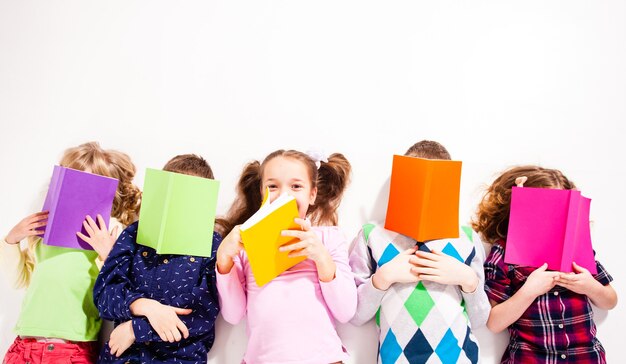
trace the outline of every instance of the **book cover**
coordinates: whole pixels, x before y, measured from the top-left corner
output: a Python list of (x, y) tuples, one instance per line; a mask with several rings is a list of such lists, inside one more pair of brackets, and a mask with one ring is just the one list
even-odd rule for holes
[(54, 165), (52, 176), (42, 210), (49, 211), (47, 224), (44, 228), (43, 243), (48, 245), (85, 250), (94, 250), (91, 246), (76, 235), (77, 231), (86, 234), (83, 227), (83, 222), (88, 215), (95, 219), (98, 214), (102, 216), (108, 226), (113, 202), (119, 180), (112, 178)]
[(211, 256), (219, 186), (219, 182), (215, 180), (149, 168), (146, 172), (139, 221), (137, 243), (153, 248), (160, 254), (189, 255), (207, 257)]
[(511, 208), (505, 252), (505, 263), (534, 267), (540, 267), (543, 263), (548, 263), (548, 269), (565, 272), (573, 272), (572, 261), (587, 269), (593, 274), (597, 273), (591, 240), (589, 218), (591, 200), (581, 195), (580, 191), (524, 187), (512, 187)]
[(462, 163), (458, 161), (425, 159), (407, 156), (394, 155), (390, 185), (390, 191), (385, 224), (385, 228), (402, 234), (421, 242), (437, 239), (448, 238), (459, 238), (459, 202), (461, 169)]
[(300, 230), (301, 228), (294, 220), (299, 217), (296, 200), (291, 196), (285, 194), (280, 196), (270, 203), (264, 202), (260, 209), (241, 226), (241, 237), (257, 286), (263, 286), (289, 268), (306, 259), (306, 257), (298, 257), (292, 258), (288, 257), (289, 252), (279, 252), (278, 247), (300, 241), (296, 238), (281, 235), (282, 230)]

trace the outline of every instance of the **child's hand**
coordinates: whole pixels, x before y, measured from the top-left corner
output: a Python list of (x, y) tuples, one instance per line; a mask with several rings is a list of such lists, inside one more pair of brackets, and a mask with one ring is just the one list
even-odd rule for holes
[(281, 235), (294, 237), (299, 239), (299, 242), (282, 246), (278, 250), (282, 252), (290, 252), (288, 257), (295, 257), (304, 256), (316, 262), (320, 262), (326, 259), (333, 260), (317, 234), (311, 230), (311, 225), (310, 221), (299, 218), (295, 218), (295, 222), (300, 225), (302, 230), (286, 230), (282, 231)]
[(285, 252), (289, 252), (288, 257), (297, 257), (304, 256), (314, 261), (318, 270), (318, 276), (321, 281), (328, 282), (334, 278), (336, 270), (336, 266), (330, 254), (322, 242), (319, 236), (312, 230), (310, 221), (296, 217), (295, 222), (300, 225), (302, 230), (283, 230), (281, 235), (294, 237), (299, 239), (299, 242), (287, 245), (281, 246), (278, 251)]
[(552, 271), (547, 271), (547, 263), (545, 263), (540, 267), (538, 268), (530, 274), (523, 286), (521, 287), (520, 292), (521, 292), (532, 297), (533, 299), (541, 295), (546, 293), (556, 285), (560, 273)]
[(90, 216), (86, 216), (86, 218), (83, 222), (83, 226), (88, 235), (85, 235), (80, 232), (76, 232), (77, 236), (92, 246), (99, 255), (100, 261), (105, 261), (113, 246), (117, 236), (118, 228), (116, 225), (109, 233), (106, 224), (100, 213), (97, 216), (98, 224)]
[(432, 253), (417, 250), (415, 254), (417, 256), (416, 267), (411, 268), (412, 272), (417, 275), (421, 280), (434, 282), (446, 285), (459, 285), (464, 292), (474, 292), (479, 282), (478, 276), (471, 267), (444, 253), (432, 250)]
[(111, 333), (108, 345), (110, 349), (111, 354), (120, 357), (135, 341), (135, 337), (132, 325), (132, 321), (126, 321), (115, 328)]
[(46, 226), (47, 222), (48, 215), (48, 211), (34, 213), (28, 216), (23, 219), (11, 229), (5, 239), (7, 243), (12, 244), (17, 244), (26, 237), (40, 235), (45, 232), (42, 230), (38, 230), (38, 228)]
[(415, 254), (417, 246), (400, 253), (391, 260), (380, 267), (372, 277), (372, 283), (374, 287), (380, 290), (386, 290), (394, 283), (415, 283), (421, 280), (418, 275), (411, 270), (416, 267), (416, 263), (418, 258)]
[(576, 293), (581, 294), (588, 295), (592, 290), (597, 289), (603, 285), (595, 279), (588, 270), (580, 266), (573, 262), (572, 266), (576, 273), (561, 273), (557, 280), (556, 284)]
[(223, 240), (218, 248), (216, 260), (217, 269), (220, 274), (226, 274), (230, 272), (234, 264), (233, 259), (236, 256), (242, 251), (243, 247), (241, 240), (240, 225), (236, 225), (231, 231)]
[(152, 327), (162, 340), (172, 343), (188, 337), (189, 333), (188, 329), (184, 323), (180, 320), (179, 315), (187, 315), (191, 313), (191, 309), (180, 308), (161, 304), (157, 301), (151, 299), (141, 298), (134, 301), (130, 306), (131, 314), (139, 316), (145, 316), (149, 321)]

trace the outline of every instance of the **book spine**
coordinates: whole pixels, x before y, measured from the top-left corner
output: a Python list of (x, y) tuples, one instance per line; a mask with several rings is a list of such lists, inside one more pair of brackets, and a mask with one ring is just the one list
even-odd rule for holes
[(572, 264), (577, 242), (578, 218), (580, 203), (580, 191), (569, 191), (569, 202), (563, 245), (563, 250), (560, 265), (560, 271), (565, 272), (572, 272)]
[(63, 180), (65, 176), (66, 169), (59, 166), (58, 177), (54, 186), (49, 186), (49, 188), (54, 188), (53, 194), (49, 208), (49, 213), (43, 240), (44, 243), (47, 243), (51, 237), (53, 232), (55, 228), (55, 221), (56, 211), (63, 186)]
[(166, 231), (167, 227), (167, 223), (168, 219), (167, 219), (170, 201), (172, 193), (173, 185), (175, 181), (173, 175), (168, 174), (167, 185), (167, 189), (165, 199), (163, 206), (163, 210), (161, 212), (161, 218), (159, 235), (157, 243), (155, 244), (157, 253), (161, 254), (163, 248), (163, 244)]
[(425, 214), (429, 211), (430, 199), (431, 194), (426, 191), (431, 191), (431, 187), (433, 175), (434, 164), (428, 161), (427, 165), (425, 181), (423, 190), (421, 193), (423, 194), (422, 203), (420, 214), (421, 218), (420, 218), (418, 234), (418, 240), (421, 241), (426, 240), (422, 237), (428, 236), (428, 232), (426, 230), (429, 226), (430, 217)]

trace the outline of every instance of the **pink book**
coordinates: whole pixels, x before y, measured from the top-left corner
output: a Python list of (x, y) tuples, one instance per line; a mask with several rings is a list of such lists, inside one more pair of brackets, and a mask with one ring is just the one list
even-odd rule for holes
[(557, 271), (568, 272), (573, 272), (572, 261), (587, 269), (593, 274), (597, 273), (596, 265), (591, 241), (589, 220), (590, 204), (591, 200), (581, 195), (580, 191), (542, 188), (518, 187), (512, 187), (511, 210), (505, 252), (505, 263), (534, 267), (539, 267), (544, 263), (548, 263), (548, 269)]

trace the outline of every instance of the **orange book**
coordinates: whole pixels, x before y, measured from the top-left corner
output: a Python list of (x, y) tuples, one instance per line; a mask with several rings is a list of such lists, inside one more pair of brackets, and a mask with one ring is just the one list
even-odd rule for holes
[(461, 168), (462, 163), (458, 161), (425, 159), (407, 156), (394, 155), (392, 169), (389, 198), (385, 224), (385, 228), (402, 234), (421, 242), (430, 240), (446, 238), (459, 238), (459, 224), (458, 220)]
[(248, 258), (253, 275), (258, 286), (263, 286), (289, 268), (306, 259), (306, 257), (298, 257), (292, 258), (288, 257), (289, 252), (281, 252), (277, 249), (283, 245), (291, 244), (300, 241), (296, 238), (281, 235), (282, 230), (298, 230), (302, 228), (294, 221), (299, 215), (296, 200), (291, 196), (285, 194), (270, 203), (264, 201), (260, 209), (241, 226), (240, 230), (242, 242)]

